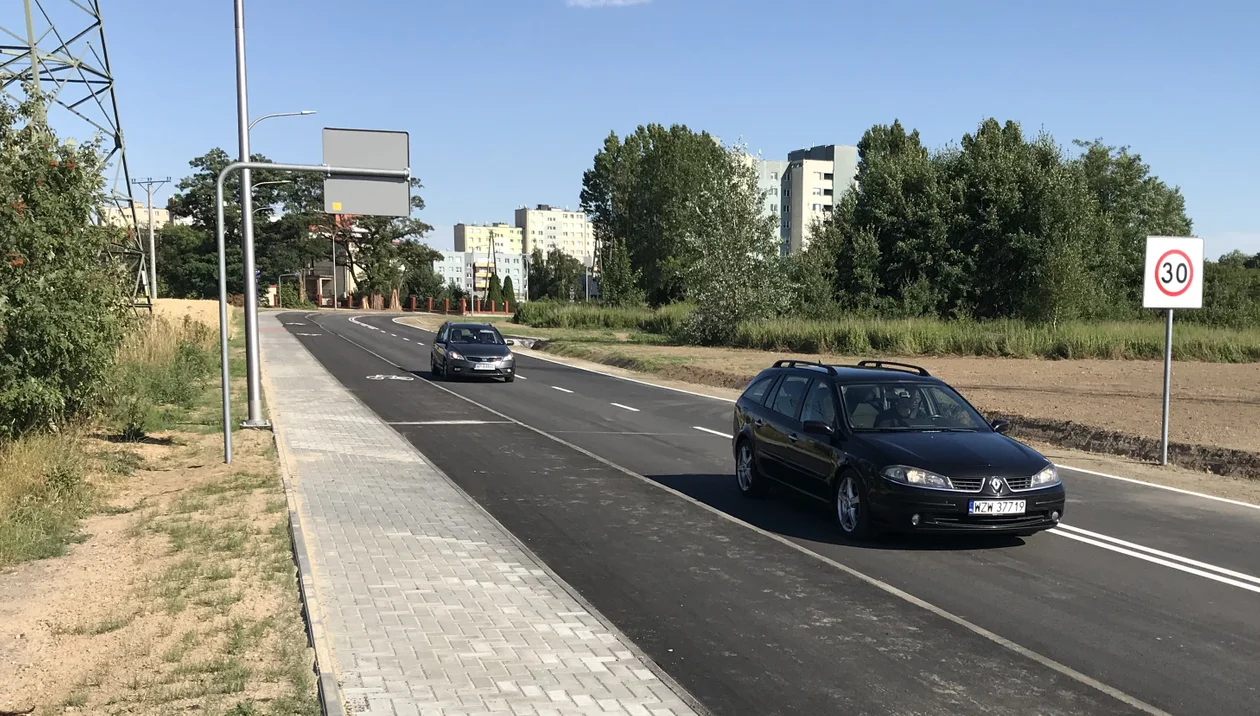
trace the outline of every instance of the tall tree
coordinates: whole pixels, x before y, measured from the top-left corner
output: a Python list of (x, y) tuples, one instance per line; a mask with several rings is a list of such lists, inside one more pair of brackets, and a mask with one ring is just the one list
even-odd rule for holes
[(691, 259), (683, 270), (687, 298), (698, 306), (688, 319), (688, 338), (699, 343), (714, 344), (730, 342), (741, 322), (776, 316), (784, 310), (786, 298), (775, 216), (763, 214), (764, 203), (754, 169), (742, 159), (745, 155), (742, 146), (723, 151), (723, 162), (700, 179), (689, 195), (686, 208), (691, 217), (683, 234), (684, 252)]
[(492, 273), (489, 280), (489, 284), (487, 290), (486, 300), (499, 304), (503, 301), (503, 294), (502, 285), (497, 273)]
[(509, 303), (509, 306), (516, 304), (517, 300), (515, 295), (512, 277), (509, 275), (504, 278), (502, 290), (503, 300)]
[[(698, 192), (712, 177), (726, 175), (726, 152), (715, 138), (705, 132), (694, 132), (685, 126), (649, 124), (620, 140), (614, 132), (608, 136), (583, 179), (582, 209), (590, 215), (605, 264), (623, 260), (614, 252), (625, 251), (630, 271), (613, 264), (613, 297), (620, 302), (636, 298), (619, 296), (627, 279), (636, 281), (648, 300), (656, 305), (680, 299), (687, 293), (683, 274), (693, 259), (686, 236), (698, 232), (697, 217), (692, 208), (700, 199)], [(610, 267), (601, 265), (601, 282), (609, 281), (602, 274)]]

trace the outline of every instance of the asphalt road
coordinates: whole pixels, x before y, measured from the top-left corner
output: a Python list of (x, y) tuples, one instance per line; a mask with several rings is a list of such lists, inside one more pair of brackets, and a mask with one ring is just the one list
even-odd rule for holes
[(294, 314), (282, 319), (326, 368), (494, 515), (712, 712), (719, 714), (923, 713), (1100, 714), (1118, 713), (1255, 714), (1260, 687), (1260, 551), (1252, 547), (1260, 528), (1260, 510), (1102, 476), (1063, 469), (1069, 500), (1063, 528), (1026, 539), (896, 538), (872, 544), (848, 543), (818, 507), (786, 495), (757, 502), (739, 497), (731, 474), (731, 404), (519, 355), (517, 382), (429, 382), (429, 334), (381, 315)]

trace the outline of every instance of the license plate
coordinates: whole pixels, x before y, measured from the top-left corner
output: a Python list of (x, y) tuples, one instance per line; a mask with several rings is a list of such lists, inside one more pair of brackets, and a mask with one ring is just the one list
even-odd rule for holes
[(1022, 500), (1006, 500), (1004, 501), (970, 501), (969, 506), (969, 514), (978, 515), (1017, 515), (1025, 513), (1026, 501)]
[(473, 365), (473, 370), (478, 371), (486, 371), (495, 370), (496, 366), (490, 363), (479, 363)]

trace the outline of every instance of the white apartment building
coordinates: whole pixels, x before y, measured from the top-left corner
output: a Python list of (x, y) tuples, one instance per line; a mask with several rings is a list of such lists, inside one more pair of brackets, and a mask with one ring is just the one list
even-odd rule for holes
[(790, 152), (780, 191), (782, 199), (780, 224), (785, 254), (803, 250), (808, 244), (813, 224), (826, 218), (839, 198), (854, 185), (858, 159), (856, 146), (822, 145)]
[(521, 230), (504, 223), (496, 223), (489, 225), (460, 224), (454, 226), (454, 250), (458, 252), (500, 253), (513, 254), (528, 253), (524, 247)]
[(497, 253), (493, 255), (481, 252), (442, 251), (440, 260), (434, 262), (433, 269), (447, 286), (453, 283), (469, 293), (483, 299), (488, 292), (491, 275), (497, 273), (501, 282), (511, 277), (513, 291), (518, 301), (528, 300), (528, 279), (527, 256), (520, 253)]
[(515, 226), (523, 232), (523, 253), (528, 255), (537, 247), (544, 255), (555, 249), (580, 260), (588, 267), (594, 264), (595, 244), (592, 226), (584, 213), (540, 204), (533, 209), (522, 207), (515, 210)]

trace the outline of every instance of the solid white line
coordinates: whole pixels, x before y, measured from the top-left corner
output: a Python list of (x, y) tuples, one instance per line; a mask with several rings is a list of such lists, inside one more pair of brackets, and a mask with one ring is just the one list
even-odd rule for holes
[(1057, 464), (1058, 467), (1085, 474), (1131, 483), (1219, 502), (1241, 507), (1260, 510), (1260, 505), (1216, 496), (1131, 478), (1074, 467), (1064, 464)]
[(735, 399), (714, 396), (675, 387), (662, 385), (642, 380), (619, 375), (583, 366), (575, 365), (550, 358), (544, 357), (537, 351), (532, 351), (525, 357), (536, 359), (574, 369), (646, 386), (729, 403), (735, 403)]
[(719, 431), (699, 426), (693, 426), (694, 429), (711, 434), (729, 439), (733, 438), (733, 436)]
[(1219, 574), (1236, 579), (1260, 585), (1260, 578), (1207, 563), (1202, 562), (1105, 535), (1064, 524), (1060, 524), (1057, 529), (1123, 547)]
[(420, 426), (468, 425), (510, 424), (512, 424), (508, 421), (476, 420), (435, 420), (431, 421), (392, 421), (387, 423), (391, 425)]
[(629, 406), (614, 402), (611, 403), (611, 405), (621, 408), (628, 411), (635, 412), (640, 412), (639, 409), (635, 408)]
[(1046, 532), (1095, 546), (1149, 562), (1167, 567), (1260, 594), (1260, 586), (1228, 578), (1209, 572), (1180, 564), (1136, 551), (1122, 548), (1109, 543), (1089, 538), (1073, 533), (1054, 528)]
[(572, 394), (574, 391), (564, 388), (556, 386), (553, 385), (552, 388), (558, 391), (566, 393)]

